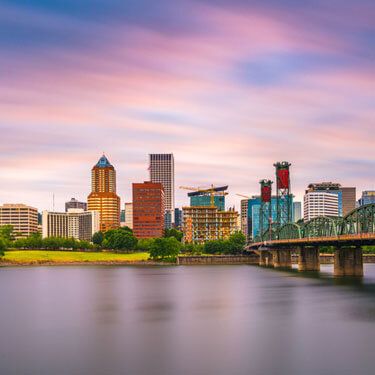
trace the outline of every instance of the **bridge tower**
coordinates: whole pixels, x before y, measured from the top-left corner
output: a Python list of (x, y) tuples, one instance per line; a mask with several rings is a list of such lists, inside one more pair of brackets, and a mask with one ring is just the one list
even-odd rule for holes
[(272, 202), (271, 204), (272, 196), (272, 181), (264, 179), (260, 181), (261, 188), (261, 192), (260, 201), (261, 199), (259, 218), (259, 233), (260, 237), (264, 240), (263, 238), (263, 234), (269, 227), (272, 222)]
[(286, 223), (292, 222), (292, 196), (290, 188), (290, 177), (289, 168), (291, 164), (288, 162), (284, 161), (282, 162), (278, 162), (274, 164), (276, 171), (276, 199), (277, 221), (277, 225), (281, 226)]

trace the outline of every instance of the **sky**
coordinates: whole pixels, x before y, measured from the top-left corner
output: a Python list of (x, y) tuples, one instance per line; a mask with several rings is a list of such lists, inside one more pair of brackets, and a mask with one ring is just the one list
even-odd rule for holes
[(148, 180), (148, 153), (173, 153), (175, 157), (176, 205), (188, 204), (185, 190), (178, 189), (179, 185), (200, 186), (228, 184), (230, 193), (226, 202), (239, 208), (239, 194), (258, 195), (260, 179), (274, 179), (274, 162), (286, 160), (291, 163), (291, 186), (297, 200), (301, 200), (305, 189), (310, 182), (333, 181), (346, 186), (356, 186), (358, 198), (362, 190), (375, 188), (375, 2), (371, 0), (188, 0), (0, 0), (0, 204), (22, 202), (42, 209), (51, 209), (54, 194), (56, 209), (63, 209), (63, 203), (73, 197), (85, 200), (90, 191), (90, 170), (104, 152), (116, 169), (118, 193), (122, 202), (131, 201), (131, 183)]

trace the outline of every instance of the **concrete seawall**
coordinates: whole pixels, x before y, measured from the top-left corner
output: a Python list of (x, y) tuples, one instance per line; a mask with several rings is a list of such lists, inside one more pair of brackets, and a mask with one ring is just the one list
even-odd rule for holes
[(182, 265), (220, 265), (243, 264), (259, 264), (259, 256), (255, 255), (249, 255), (251, 256), (243, 255), (226, 255), (200, 256), (179, 256), (177, 259), (177, 264)]
[[(179, 256), (177, 259), (177, 264), (182, 265), (217, 265), (246, 264), (250, 264), (259, 265), (259, 256), (254, 254), (255, 255), (216, 255), (208, 256), (204, 255), (184, 256)], [(320, 254), (320, 264), (334, 264), (334, 254)], [(375, 254), (363, 254), (363, 263), (375, 263)], [(292, 263), (297, 265), (298, 261), (298, 255), (294, 254), (292, 256)]]

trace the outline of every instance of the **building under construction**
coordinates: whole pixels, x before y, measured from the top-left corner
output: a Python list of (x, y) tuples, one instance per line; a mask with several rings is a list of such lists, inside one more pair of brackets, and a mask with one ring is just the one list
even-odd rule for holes
[[(183, 207), (183, 231), (184, 235), (183, 239), (185, 243), (196, 243), (201, 244), (211, 240), (228, 239), (230, 235), (238, 230), (238, 218), (239, 214), (233, 208), (226, 211), (224, 206), (220, 204), (223, 200), (218, 200), (228, 194), (224, 191), (229, 187), (220, 187), (216, 188), (212, 186), (210, 189), (197, 189), (192, 193), (187, 194), (195, 199), (191, 199), (191, 206)], [(200, 201), (204, 201), (203, 205), (196, 205)], [(194, 188), (189, 188), (181, 187), (189, 190)], [(199, 201), (198, 197), (202, 197)]]

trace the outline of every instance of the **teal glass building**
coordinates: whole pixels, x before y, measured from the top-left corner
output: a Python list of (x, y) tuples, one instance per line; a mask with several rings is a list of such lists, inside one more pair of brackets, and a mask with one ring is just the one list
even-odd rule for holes
[[(261, 202), (260, 197), (256, 196), (248, 200), (248, 232), (253, 238), (259, 234), (260, 228), (260, 210)], [(275, 196), (271, 198), (271, 209), (272, 221), (275, 222), (277, 221), (277, 200)], [(288, 198), (291, 200), (290, 204), (292, 221), (294, 221), (293, 202), (293, 197), (291, 194)], [(268, 223), (266, 223), (265, 229), (268, 229)], [(280, 204), (284, 204), (282, 200)], [(285, 200), (284, 203), (285, 205)]]
[[(201, 194), (203, 195), (198, 195), (190, 196), (190, 206), (211, 206), (211, 196), (206, 194), (206, 195)], [(218, 209), (220, 211), (224, 211), (225, 209), (225, 196), (214, 196), (214, 204)]]

